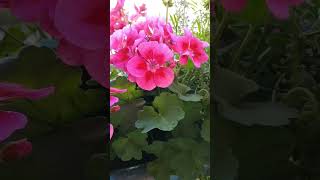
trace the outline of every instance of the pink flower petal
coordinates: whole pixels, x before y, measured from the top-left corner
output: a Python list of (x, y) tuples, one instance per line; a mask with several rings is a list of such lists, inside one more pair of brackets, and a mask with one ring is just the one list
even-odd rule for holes
[(172, 69), (170, 68), (164, 68), (164, 67), (159, 69), (155, 72), (154, 77), (154, 81), (157, 86), (162, 88), (166, 88), (170, 86), (172, 83), (174, 79), (174, 73)]
[(0, 0), (0, 8), (9, 8), (10, 7), (9, 4), (9, 0)]
[(144, 76), (145, 77), (142, 77), (136, 78), (136, 81), (139, 87), (145, 90), (151, 91), (152, 90), (156, 87), (156, 85), (154, 81), (153, 74), (152, 72), (146, 72)]
[(287, 1), (271, 0), (266, 0), (268, 6), (273, 15), (279, 19), (287, 19), (289, 16), (289, 5)]
[(121, 89), (110, 87), (110, 92), (111, 94), (115, 94), (124, 93), (128, 91), (125, 89)]
[(180, 64), (185, 65), (188, 63), (188, 56), (186, 55), (182, 55), (180, 58), (180, 62), (179, 60)]
[(64, 63), (68, 65), (75, 66), (79, 66), (83, 64), (82, 59), (83, 53), (83, 49), (80, 48), (68, 42), (67, 40), (63, 39), (61, 41), (60, 39), (59, 45), (57, 49), (57, 52), (59, 56)]
[(9, 83), (0, 83), (0, 101), (15, 99), (20, 98), (24, 98), (32, 100), (37, 100), (46, 97), (54, 92), (55, 87), (51, 87), (39, 89), (30, 89), (17, 84)]
[(192, 58), (193, 64), (194, 62), (195, 67), (200, 68), (201, 66), (201, 64), (205, 63), (208, 59), (209, 58), (207, 54), (204, 52), (197, 52), (196, 54), (195, 52), (195, 56)]
[(165, 64), (166, 60), (167, 62), (168, 60), (173, 58), (173, 54), (172, 52), (167, 45), (163, 44), (159, 44), (157, 48), (156, 49), (153, 54), (153, 58), (157, 60), (158, 64), (161, 65)]
[(10, 7), (13, 14), (22, 20), (32, 22), (37, 22), (45, 15), (49, 12), (49, 8), (48, 4), (49, 2), (54, 0), (10, 0)]
[(108, 88), (109, 86), (109, 79), (108, 75), (110, 75), (106, 72), (109, 72), (109, 67), (107, 64), (106, 55), (103, 50), (96, 50), (94, 51), (85, 51), (87, 52), (83, 54), (83, 64), (90, 75), (91, 77), (104, 87)]
[(13, 133), (17, 130), (21, 129), (25, 127), (27, 123), (27, 119), (26, 116), (20, 113), (16, 112), (4, 111), (0, 111), (0, 142), (1, 142), (7, 138)]
[(113, 128), (112, 124), (109, 124), (109, 129), (110, 139), (110, 141), (112, 137), (114, 132), (114, 128)]
[(135, 56), (129, 60), (127, 64), (127, 69), (130, 74), (136, 77), (141, 77), (145, 76), (145, 74), (147, 71), (147, 65), (143, 59), (139, 56)]
[(111, 114), (112, 113), (116, 112), (120, 110), (120, 106), (118, 105), (114, 105), (116, 106), (112, 106), (110, 110)]
[(112, 106), (120, 100), (118, 98), (114, 96), (110, 96), (110, 108)]
[(144, 59), (152, 59), (153, 57), (153, 53), (155, 49), (156, 51), (156, 47), (157, 48), (159, 43), (155, 41), (151, 41), (149, 42), (145, 42), (141, 43), (138, 47), (139, 52)]
[(56, 6), (55, 17), (55, 24), (58, 30), (63, 34), (66, 39), (75, 45), (85, 49), (89, 49), (93, 50), (98, 49), (103, 49), (106, 47), (107, 39), (107, 28), (106, 24), (107, 20), (107, 5), (108, 1), (102, 0), (77, 0), (76, 2), (73, 0), (59, 0)]

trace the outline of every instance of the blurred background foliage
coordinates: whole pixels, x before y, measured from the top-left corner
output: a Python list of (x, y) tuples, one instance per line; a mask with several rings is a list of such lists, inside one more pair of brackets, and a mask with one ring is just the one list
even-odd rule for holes
[(281, 180), (285, 179), (306, 180), (315, 180), (320, 178), (320, 115), (319, 111), (320, 93), (319, 49), (320, 25), (320, 5), (318, 0), (306, 0), (304, 4), (290, 10), (290, 19), (283, 21), (277, 20), (269, 13), (264, 0), (248, 1), (248, 7), (239, 14), (225, 13), (219, 1), (215, 1), (214, 17), (211, 28), (213, 35), (213, 73), (212, 79), (214, 96), (213, 131), (213, 141), (214, 179), (221, 180), (227, 179), (242, 180)]

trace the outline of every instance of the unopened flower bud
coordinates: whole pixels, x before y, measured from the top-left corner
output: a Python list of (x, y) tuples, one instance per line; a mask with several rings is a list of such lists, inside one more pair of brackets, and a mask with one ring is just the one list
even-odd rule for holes
[(0, 159), (4, 160), (5, 161), (10, 161), (22, 159), (30, 155), (32, 151), (32, 144), (27, 139), (23, 139), (21, 140), (9, 143), (8, 145), (4, 146), (0, 152)]

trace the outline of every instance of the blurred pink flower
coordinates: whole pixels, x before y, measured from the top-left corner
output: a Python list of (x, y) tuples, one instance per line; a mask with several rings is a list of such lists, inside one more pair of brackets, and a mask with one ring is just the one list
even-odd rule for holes
[(7, 161), (19, 160), (24, 158), (28, 156), (32, 153), (32, 143), (30, 142), (26, 139), (22, 139), (22, 140), (11, 142), (3, 147), (0, 152), (0, 159)]
[(139, 18), (144, 16), (146, 15), (146, 11), (147, 9), (145, 4), (142, 4), (142, 5), (138, 7), (139, 6), (134, 5), (134, 6), (136, 13), (131, 16), (130, 16), (129, 20), (130, 18), (130, 21), (135, 21), (139, 19)]
[(290, 7), (299, 5), (305, 1), (303, 0), (266, 0), (267, 4), (273, 15), (279, 19), (287, 19), (289, 16), (289, 11)]
[[(297, 6), (304, 2), (304, 0), (266, 0), (266, 3), (271, 12), (276, 18), (281, 19), (287, 19), (289, 16), (289, 11), (290, 7), (295, 6)], [(232, 12), (240, 12), (244, 9), (247, 4), (247, 0), (221, 0), (222, 5), (227, 11)]]
[(103, 49), (91, 50), (81, 48), (76, 46), (72, 44), (68, 41), (64, 39), (61, 39), (59, 45), (57, 49), (57, 53), (58, 55), (64, 63), (73, 66), (84, 66), (93, 79), (100, 83), (103, 86), (107, 88), (109, 85), (109, 81), (107, 78), (107, 72), (109, 72), (109, 66), (107, 66), (108, 61), (107, 63), (106, 57), (107, 55)]
[[(32, 100), (38, 100), (47, 96), (54, 92), (54, 87), (50, 87), (41, 89), (30, 89), (17, 84), (9, 83), (0, 83), (0, 101), (10, 101), (15, 99), (22, 98)], [(27, 118), (22, 114), (17, 112), (5, 111), (0, 111), (0, 142), (4, 140), (9, 137), (12, 133), (19, 129), (20, 129), (24, 128), (27, 122)]]
[(17, 112), (5, 111), (0, 111), (0, 142), (1, 142), (6, 139), (13, 133), (17, 130), (22, 129), (26, 126), (27, 122), (27, 120), (26, 116), (22, 114)]
[(107, 20), (107, 5), (108, 1), (102, 0), (77, 0), (76, 2), (73, 0), (59, 0), (56, 5), (54, 21), (55, 26), (64, 37), (66, 39), (71, 43), (81, 48), (92, 50), (101, 49), (105, 49), (108, 37), (107, 36), (107, 28), (106, 24)]
[(37, 100), (47, 96), (53, 93), (54, 89), (54, 87), (50, 87), (39, 89), (30, 89), (18, 84), (8, 83), (1, 83), (0, 81), (0, 101), (10, 100), (19, 98), (23, 98), (31, 100)]

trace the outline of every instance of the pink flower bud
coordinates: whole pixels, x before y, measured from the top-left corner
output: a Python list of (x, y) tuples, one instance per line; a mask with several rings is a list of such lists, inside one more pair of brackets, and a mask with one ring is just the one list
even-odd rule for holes
[(0, 159), (7, 161), (19, 160), (24, 158), (28, 156), (32, 153), (32, 144), (27, 139), (23, 139), (18, 141), (12, 142), (6, 145), (0, 152)]

